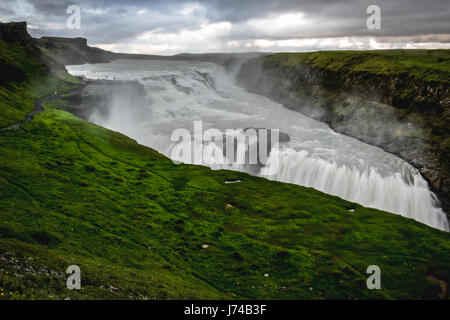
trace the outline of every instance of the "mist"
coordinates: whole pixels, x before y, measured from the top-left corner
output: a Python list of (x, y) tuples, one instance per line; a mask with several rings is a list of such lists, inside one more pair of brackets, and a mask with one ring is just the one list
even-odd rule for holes
[[(103, 106), (89, 114), (88, 120), (105, 127), (125, 134), (140, 143), (155, 149), (169, 158), (179, 142), (170, 140), (174, 130), (181, 129), (194, 133), (194, 121), (201, 121), (205, 130), (213, 128), (221, 131), (254, 128), (277, 129), (289, 136), (289, 140), (278, 149), (272, 151), (266, 164), (270, 176), (264, 175), (261, 167), (235, 163), (219, 165), (205, 159), (199, 163), (202, 155), (194, 155), (190, 163), (208, 165), (214, 169), (225, 169), (241, 171), (275, 180), (307, 186), (371, 207), (403, 215), (443, 230), (448, 230), (448, 223), (445, 213), (439, 208), (436, 198), (430, 190), (427, 183), (415, 168), (401, 159), (380, 149), (334, 131), (326, 124), (315, 120), (261, 95), (251, 93), (236, 85), (236, 68), (229, 68), (230, 72), (223, 66), (208, 62), (162, 61), (144, 61), (118, 60), (108, 64), (69, 66), (68, 70), (74, 75), (97, 79), (121, 81), (123, 91), (116, 89), (105, 94)], [(257, 81), (264, 84), (264, 90), (272, 90), (272, 82), (266, 81)], [(256, 79), (261, 75), (248, 73), (248, 77)], [(315, 116), (320, 117), (326, 116), (327, 109), (323, 108), (324, 113)], [(130, 82), (134, 84), (128, 87), (122, 84)], [(358, 119), (350, 117), (352, 123)], [(287, 86), (286, 82), (277, 85)]]

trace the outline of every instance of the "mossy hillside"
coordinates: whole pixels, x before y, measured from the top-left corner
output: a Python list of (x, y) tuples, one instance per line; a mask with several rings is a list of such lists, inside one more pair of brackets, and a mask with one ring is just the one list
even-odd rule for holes
[[(48, 95), (55, 92), (67, 90), (70, 87), (78, 83), (77, 79), (69, 76), (63, 67), (58, 67), (50, 68), (46, 65), (39, 49), (32, 46), (26, 47), (18, 43), (6, 42), (0, 37), (0, 62), (6, 66), (11, 66), (7, 69), (12, 72), (4, 77), (16, 80), (6, 83), (0, 84), (0, 112), (2, 116), (0, 118), (0, 128), (7, 127), (24, 119), (26, 114), (30, 112), (34, 109), (34, 101), (40, 97)], [(17, 76), (18, 72), (21, 75)]]
[[(173, 164), (170, 160), (122, 135), (85, 122), (65, 112), (50, 108), (23, 127), (24, 131), (4, 131), (0, 133), (0, 199), (1, 229), (0, 252), (13, 252), (19, 261), (26, 261), (30, 256), (35, 270), (43, 266), (55, 272), (63, 272), (69, 264), (81, 266), (84, 282), (82, 291), (67, 291), (63, 277), (53, 278), (41, 273), (19, 273), (23, 278), (15, 277), (18, 271), (11, 266), (0, 273), (0, 287), (15, 293), (15, 297), (52, 298), (195, 298), (261, 298), (284, 299), (315, 298), (436, 298), (442, 291), (440, 286), (426, 277), (431, 276), (449, 283), (450, 243), (448, 234), (399, 216), (367, 208), (303, 187), (275, 182), (235, 172), (213, 171), (205, 167)], [(371, 291), (366, 288), (366, 267), (373, 264), (379, 265), (383, 273), (383, 290)], [(244, 181), (237, 184), (224, 184), (230, 178)]]
[[(63, 71), (58, 81), (53, 71), (43, 83), (43, 95), (61, 87), (60, 93), (45, 102), (46, 110), (18, 130), (0, 130), (0, 289), (6, 299), (61, 299), (67, 297), (82, 299), (152, 298), (165, 299), (271, 298), (275, 299), (326, 298), (428, 298), (449, 297), (440, 286), (441, 282), (449, 283), (449, 235), (416, 222), (399, 216), (367, 208), (304, 187), (274, 182), (240, 173), (225, 171), (212, 171), (205, 167), (185, 165), (176, 166), (164, 156), (122, 135), (83, 121), (55, 108), (66, 107), (61, 99), (75, 81)], [(383, 290), (368, 291), (365, 284), (367, 265), (378, 264), (382, 270)], [(67, 291), (64, 270), (71, 264), (80, 265), (82, 272), (82, 290)], [(33, 99), (27, 87), (16, 84), (23, 94), (11, 95), (11, 106), (24, 96)], [(239, 184), (225, 184), (225, 180), (241, 179)], [(38, 59), (28, 54), (26, 59)]]
[(309, 65), (318, 68), (343, 73), (355, 73), (366, 72), (371, 74), (388, 76), (390, 77), (405, 74), (421, 81), (450, 83), (450, 50), (372, 50), (370, 51), (327, 51), (300, 53), (282, 53), (269, 56), (265, 58), (265, 63), (270, 67), (279, 66), (294, 67), (303, 64)]

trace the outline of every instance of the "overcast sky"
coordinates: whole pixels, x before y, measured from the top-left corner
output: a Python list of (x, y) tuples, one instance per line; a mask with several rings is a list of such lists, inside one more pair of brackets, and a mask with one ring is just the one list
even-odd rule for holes
[[(161, 54), (213, 52), (268, 51), (303, 51), (333, 49), (433, 48), (450, 48), (450, 0), (278, 0), (95, 0), (1, 0), (0, 5), (0, 21), (27, 21), (29, 30), (33, 37), (48, 36), (86, 37), (91, 45), (118, 52)], [(81, 9), (81, 29), (69, 30), (66, 26), (67, 8), (71, 5), (78, 5)], [(369, 16), (366, 12), (368, 5), (378, 5), (381, 10), (381, 30), (368, 30), (366, 21)]]

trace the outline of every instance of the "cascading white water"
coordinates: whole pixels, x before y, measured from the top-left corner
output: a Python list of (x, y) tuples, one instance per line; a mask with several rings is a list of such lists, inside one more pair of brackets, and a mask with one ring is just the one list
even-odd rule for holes
[(345, 165), (340, 166), (335, 163), (312, 157), (305, 151), (297, 152), (291, 149), (272, 154), (271, 157), (281, 157), (279, 173), (272, 177), (267, 177), (275, 180), (308, 186), (345, 199), (362, 204), (362, 205), (400, 214), (440, 229), (448, 230), (447, 218), (440, 208), (434, 205), (436, 201), (434, 196), (428, 189), (426, 181), (417, 173), (413, 174), (412, 181), (407, 182), (399, 171), (383, 177), (374, 167), (364, 171), (356, 170)]
[[(227, 129), (254, 128), (278, 129), (288, 134), (291, 140), (272, 151), (267, 167), (274, 166), (276, 156), (279, 161), (276, 173), (266, 178), (312, 187), (360, 204), (403, 215), (442, 230), (450, 230), (445, 213), (438, 207), (436, 199), (417, 170), (403, 160), (380, 149), (335, 132), (326, 125), (298, 113), (259, 95), (251, 94), (234, 85), (222, 67), (211, 63), (202, 62), (118, 60), (108, 64), (68, 66), (69, 73), (95, 79), (137, 80), (146, 87), (147, 103), (142, 105), (119, 96), (112, 98), (108, 116), (97, 112), (90, 117), (90, 121), (125, 134), (135, 139), (140, 143), (153, 148), (168, 156), (177, 144), (169, 139), (175, 129), (185, 128), (193, 132), (193, 121), (202, 120), (204, 129), (215, 128), (223, 131)], [(210, 165), (215, 169), (221, 168), (244, 171), (254, 174), (261, 174), (243, 165)], [(206, 163), (197, 160), (203, 155), (198, 153), (192, 163)]]

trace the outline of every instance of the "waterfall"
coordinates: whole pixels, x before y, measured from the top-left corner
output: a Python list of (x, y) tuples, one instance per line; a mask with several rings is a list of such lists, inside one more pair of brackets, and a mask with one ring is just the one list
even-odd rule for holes
[(429, 191), (427, 183), (418, 172), (413, 174), (411, 181), (406, 181), (399, 172), (384, 176), (374, 168), (363, 171), (343, 165), (310, 156), (308, 152), (304, 150), (297, 152), (289, 148), (288, 150), (272, 151), (271, 158), (279, 157), (279, 168), (277, 174), (266, 178), (283, 182), (292, 183), (317, 189), (329, 194), (337, 196), (350, 201), (359, 203), (365, 206), (403, 215), (439, 229), (448, 231), (449, 227), (446, 214), (437, 206), (436, 197)]
[[(111, 63), (67, 67), (70, 73), (93, 79), (135, 80), (140, 82), (146, 90), (146, 104), (138, 104), (128, 98), (126, 102), (122, 97), (111, 97), (108, 113), (93, 113), (89, 120), (104, 127), (124, 133), (142, 144), (149, 146), (170, 157), (174, 149), (187, 142), (171, 142), (172, 131), (182, 128), (194, 133), (193, 122), (201, 120), (205, 130), (212, 128), (224, 131), (228, 129), (257, 128), (278, 129), (288, 134), (291, 139), (272, 150), (265, 168), (276, 173), (269, 176), (262, 174), (260, 168), (235, 163), (230, 165), (210, 164), (199, 151), (198, 141), (193, 141), (192, 159), (189, 163), (208, 165), (215, 169), (226, 169), (242, 171), (274, 180), (310, 187), (370, 207), (402, 215), (442, 230), (449, 230), (448, 218), (439, 206), (436, 198), (418, 171), (401, 159), (378, 148), (335, 132), (326, 125), (298, 113), (259, 95), (251, 94), (236, 86), (221, 66), (204, 62), (118, 60)], [(199, 142), (206, 146), (212, 142)]]

